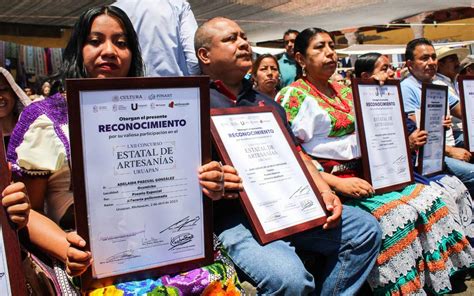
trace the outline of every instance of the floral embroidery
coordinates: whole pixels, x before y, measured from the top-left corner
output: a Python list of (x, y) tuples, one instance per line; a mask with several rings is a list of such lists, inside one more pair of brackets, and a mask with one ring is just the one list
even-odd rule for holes
[(334, 124), (334, 128), (335, 130), (348, 129), (351, 124), (353, 124), (353, 121), (348, 118), (350, 117), (346, 114), (341, 112), (331, 111), (333, 112), (329, 112), (330, 116), (334, 118), (335, 120)]
[(290, 98), (289, 107), (292, 108), (299, 108), (300, 104), (297, 98), (293, 97)]
[(290, 88), (284, 88), (284, 89), (280, 91), (279, 95), (276, 100), (277, 102), (282, 103), (284, 98), (287, 91), (290, 91), (291, 95), (290, 100), (286, 103), (284, 107), (287, 115), (287, 120), (291, 123), (298, 113), (301, 105), (304, 100), (305, 97), (303, 93), (302, 93), (298, 90)]
[(344, 112), (344, 108), (335, 108), (338, 102), (331, 98), (329, 100), (334, 100), (334, 105), (327, 102), (328, 99), (324, 99), (315, 91), (311, 87), (306, 81), (299, 79), (290, 86), (281, 90), (277, 100), (281, 105), (287, 92), (290, 91), (289, 99), (283, 106), (287, 113), (288, 121), (291, 123), (298, 113), (304, 100), (310, 97), (312, 97), (317, 100), (319, 106), (327, 112), (331, 121), (331, 130), (328, 136), (331, 137), (338, 137), (351, 134), (355, 131), (355, 118), (351, 88), (335, 83), (331, 84), (340, 102), (341, 106), (349, 106), (349, 112)]

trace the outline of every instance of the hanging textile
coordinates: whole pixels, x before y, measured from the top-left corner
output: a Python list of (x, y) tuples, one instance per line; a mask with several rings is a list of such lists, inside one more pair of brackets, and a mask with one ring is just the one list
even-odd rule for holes
[(25, 49), (25, 69), (27, 73), (31, 74), (36, 73), (35, 61), (34, 56), (34, 47), (30, 46), (26, 46)]
[(62, 62), (62, 49), (60, 48), (51, 48), (51, 57), (52, 69), (53, 73), (57, 73), (59, 70), (61, 66)]
[(34, 56), (36, 72), (37, 75), (46, 76), (47, 74), (47, 70), (45, 58), (45, 53), (43, 48), (35, 47), (34, 50)]
[(5, 43), (4, 41), (0, 41), (0, 67), (5, 67)]

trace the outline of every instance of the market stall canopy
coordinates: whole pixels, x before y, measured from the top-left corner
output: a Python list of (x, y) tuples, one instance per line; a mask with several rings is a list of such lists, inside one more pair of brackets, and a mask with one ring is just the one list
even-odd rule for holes
[(88, 8), (96, 6), (111, 4), (114, 0), (53, 0), (0, 0), (0, 40), (8, 41), (21, 44), (38, 46), (43, 47), (64, 47), (69, 37), (69, 32), (68, 28), (71, 28), (80, 14)]
[[(363, 0), (257, 0), (188, 0), (198, 21), (202, 22), (216, 16), (223, 16), (236, 20), (247, 33), (250, 41), (254, 43), (271, 40), (281, 39), (283, 32), (290, 28), (301, 30), (308, 27), (321, 27), (330, 31), (376, 25), (385, 25), (392, 21), (425, 12), (457, 7), (472, 7), (472, 0)], [(92, 6), (114, 4), (115, 0), (12, 0), (0, 0), (0, 39), (14, 42), (39, 46), (37, 40), (32, 44), (27, 40), (19, 40), (5, 39), (4, 36), (15, 36), (23, 38), (30, 36), (41, 38), (62, 38), (63, 45), (69, 36), (65, 36), (64, 32), (71, 28), (74, 22), (82, 11)], [(472, 26), (467, 29), (472, 30)]]
[(280, 39), (285, 31), (289, 28), (300, 30), (310, 27), (320, 27), (330, 31), (376, 25), (382, 25), (387, 24), (394, 20), (411, 16), (424, 12), (457, 7), (472, 7), (472, 0), (432, 0), (428, 1), (424, 0), (339, 0), (335, 1), (323, 0), (236, 0), (188, 0), (197, 19), (201, 22), (216, 16), (223, 16), (236, 20), (245, 31), (252, 42), (257, 42)]
[(35, 0), (0, 0), (0, 24), (18, 24), (60, 27), (72, 27), (78, 16), (85, 10), (91, 7), (105, 5), (115, 2), (114, 0), (59, 0), (43, 0), (39, 1)]
[[(348, 47), (344, 49), (338, 49), (335, 51), (339, 54), (350, 55), (359, 55), (371, 52), (376, 52), (382, 54), (390, 55), (395, 54), (404, 54), (405, 52), (406, 44), (389, 45), (377, 44), (359, 44), (353, 45)], [(446, 46), (451, 47), (461, 47), (470, 45), (474, 44), (474, 40), (470, 41), (460, 42), (436, 43), (434, 45), (434, 47), (437, 48)]]
[(285, 52), (285, 49), (281, 48), (274, 48), (264, 47), (252, 46), (252, 51), (255, 53), (260, 55), (265, 54), (279, 55)]

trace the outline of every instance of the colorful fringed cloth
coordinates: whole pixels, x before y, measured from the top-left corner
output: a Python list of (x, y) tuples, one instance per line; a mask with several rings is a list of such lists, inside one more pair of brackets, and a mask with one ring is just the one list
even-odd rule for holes
[(223, 248), (218, 244), (214, 256), (215, 260), (213, 264), (186, 272), (172, 276), (168, 275), (163, 276), (157, 279), (148, 279), (140, 281), (134, 281), (117, 284), (103, 288), (97, 289), (88, 293), (89, 296), (133, 296), (137, 295), (157, 296), (168, 295), (179, 296), (196, 295), (219, 296), (232, 296), (241, 295), (241, 287), (235, 270), (231, 261)]
[(366, 198), (346, 200), (345, 204), (358, 207), (372, 214), (379, 222), (383, 233), (381, 250), (374, 268), (369, 276), (368, 281), (375, 295), (409, 295), (416, 294), (424, 295), (427, 291), (435, 295), (445, 294), (451, 291), (450, 276), (457, 271), (472, 266), (473, 262), (472, 248), (466, 238), (456, 225), (443, 201), (437, 196), (438, 192), (429, 186), (418, 184), (408, 186), (404, 190), (392, 192), (381, 195), (376, 195)]

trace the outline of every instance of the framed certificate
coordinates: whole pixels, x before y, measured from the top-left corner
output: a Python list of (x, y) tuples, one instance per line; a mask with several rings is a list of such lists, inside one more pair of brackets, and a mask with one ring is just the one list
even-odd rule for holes
[(387, 80), (383, 86), (372, 80), (353, 79), (353, 85), (354, 103), (361, 149), (364, 178), (370, 183), (378, 194), (400, 189), (409, 184), (413, 183), (414, 179), (407, 140), (407, 135), (399, 82), (395, 80)]
[(82, 277), (82, 290), (92, 289), (120, 281), (140, 279), (187, 270), (213, 262), (211, 200), (203, 195), (198, 178), (198, 166), (210, 161), (209, 102), (208, 77), (165, 78), (132, 78), (67, 80), (67, 87), (74, 195), (77, 231), (85, 239), (94, 259), (92, 266)]
[(238, 107), (240, 108), (211, 109), (211, 130), (214, 142), (221, 157), (226, 163), (235, 167), (243, 181), (244, 191), (240, 193), (241, 201), (258, 240), (263, 244), (324, 224), (327, 216), (322, 198), (294, 145), (278, 114), (270, 107)]
[(462, 119), (463, 123), (463, 127), (464, 141), (465, 149), (474, 154), (474, 77), (460, 76), (458, 78), (458, 82), (460, 94), (461, 105), (463, 117)]
[(419, 174), (426, 176), (437, 174), (443, 171), (444, 163), (445, 137), (445, 130), (443, 123), (447, 110), (447, 100), (448, 88), (445, 86), (423, 83), (422, 88), (421, 110), (420, 121), (420, 130), (426, 130), (428, 133), (427, 143), (419, 149), (418, 164), (417, 170)]
[[(14, 295), (12, 296), (21, 295), (19, 296), (27, 295), (26, 290), (26, 284), (21, 262), (21, 254), (17, 232), (9, 221), (5, 208), (0, 205), (0, 289), (1, 295)], [(11, 174), (8, 167), (5, 154), (5, 148), (3, 142), (0, 145), (0, 193), (10, 184)], [(3, 135), (0, 130), (0, 139), (3, 139)]]

